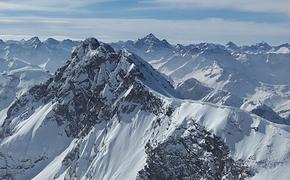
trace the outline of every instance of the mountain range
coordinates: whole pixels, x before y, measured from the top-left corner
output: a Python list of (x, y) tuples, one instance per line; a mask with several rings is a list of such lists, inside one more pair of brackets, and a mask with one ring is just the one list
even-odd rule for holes
[[(160, 40), (150, 33), (149, 35), (136, 41), (130, 41), (114, 43), (111, 45), (118, 49), (126, 48), (137, 54), (148, 62), (161, 73), (167, 76), (175, 87), (184, 91), (186, 98), (195, 100), (204, 98), (207, 94), (209, 88), (221, 95), (214, 94), (213, 96), (223, 100), (218, 103), (238, 107), (248, 111), (254, 111), (257, 109), (268, 111), (270, 109), (283, 119), (288, 121), (290, 113), (289, 89), (290, 81), (288, 75), (290, 64), (290, 45), (286, 44), (275, 46), (271, 46), (264, 42), (248, 46), (239, 46), (231, 42), (224, 45), (205, 43), (187, 45), (187, 46), (179, 44), (175, 46), (171, 45), (165, 40)], [(196, 98), (198, 92), (192, 93), (193, 88), (204, 94)], [(217, 99), (211, 102), (217, 103)], [(224, 99), (229, 96), (229, 100)], [(140, 44), (143, 44), (142, 48)]]
[(77, 46), (80, 42), (67, 39), (62, 41), (59, 41), (52, 38), (48, 38), (48, 39), (42, 42), (38, 37), (33, 37), (28, 40), (15, 41), (9, 40), (4, 42), (2, 39), (0, 42), (0, 57), (4, 59), (17, 59), (36, 65), (38, 65), (52, 72), (53, 72), (63, 64), (64, 64), (69, 57), (73, 48), (73, 47)]
[(60, 41), (49, 39), (42, 42), (36, 37), (29, 40), (0, 42), (0, 80), (0, 179), (78, 179), (127, 180), (192, 179), (224, 180), (249, 179), (259, 180), (266, 179), (289, 179), (290, 153), (290, 130), (289, 126), (290, 102), (290, 81), (288, 77), (290, 59), (289, 44), (271, 46), (264, 42), (249, 46), (239, 46), (231, 42), (224, 45), (205, 43), (186, 45), (172, 45), (165, 40), (160, 40), (152, 34), (137, 40), (106, 44), (94, 38), (89, 38), (81, 42), (68, 40)]

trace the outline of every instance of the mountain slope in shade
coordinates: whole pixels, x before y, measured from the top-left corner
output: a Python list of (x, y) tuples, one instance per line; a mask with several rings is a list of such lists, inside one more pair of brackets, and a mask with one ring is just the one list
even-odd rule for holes
[[(116, 51), (108, 45), (91, 38), (81, 43), (74, 51), (70, 60), (56, 72), (54, 76), (44, 83), (33, 87), (12, 104), (1, 128), (0, 155), (0, 179), (105, 179), (140, 179), (156, 179), (164, 175), (168, 174), (174, 179), (198, 177), (208, 179), (222, 178), (227, 179), (263, 178), (278, 179), (274, 174), (283, 173), (281, 179), (290, 177), (287, 173), (289, 165), (290, 137), (290, 129), (285, 125), (280, 125), (238, 109), (199, 101), (182, 100), (178, 99), (174, 88), (166, 79), (140, 58), (126, 51)], [(201, 176), (198, 172), (204, 172)]]
[(204, 85), (200, 82), (193, 78), (191, 78), (177, 85), (177, 87), (175, 88), (179, 95), (179, 97), (184, 99), (199, 100), (206, 102), (208, 102), (220, 105), (225, 105), (235, 107), (239, 107), (243, 104), (243, 100), (240, 98), (228, 92), (220, 90), (216, 90), (212, 88), (208, 87)]

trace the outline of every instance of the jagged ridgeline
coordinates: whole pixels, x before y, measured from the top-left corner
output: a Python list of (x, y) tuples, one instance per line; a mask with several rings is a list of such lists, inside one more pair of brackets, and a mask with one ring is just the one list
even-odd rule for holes
[[(253, 175), (253, 171), (241, 160), (236, 160), (230, 157), (229, 149), (223, 141), (190, 118), (184, 115), (189, 112), (181, 108), (185, 101), (177, 99), (178, 94), (168, 80), (139, 57), (125, 50), (116, 51), (108, 45), (100, 42), (93, 38), (89, 38), (84, 41), (74, 50), (70, 59), (47, 82), (33, 87), (25, 94), (16, 100), (8, 109), (7, 116), (2, 126), (0, 152), (0, 179), (111, 179), (159, 179), (244, 179)], [(206, 109), (212, 108), (209, 114), (220, 110), (212, 105), (195, 104), (191, 101), (192, 110), (202, 107)], [(200, 110), (199, 114), (204, 114), (203, 120), (207, 112)], [(208, 120), (214, 120), (212, 116), (208, 115)]]
[[(54, 116), (59, 125), (63, 124), (67, 121), (67, 135), (76, 137), (81, 133), (87, 134), (88, 130), (95, 124), (105, 120), (108, 121), (115, 115), (120, 115), (121, 112), (132, 111), (138, 106), (142, 106), (142, 108), (156, 114), (161, 113), (162, 101), (150, 93), (149, 87), (164, 94), (169, 95), (174, 93), (172, 86), (145, 62), (136, 56), (126, 51), (115, 52), (110, 46), (102, 43), (101, 44), (94, 38), (85, 40), (73, 53), (71, 58), (64, 66), (57, 70), (54, 77), (50, 79), (45, 83), (31, 88), (27, 94), (16, 101), (8, 112), (8, 117), (4, 125), (4, 127), (10, 123), (9, 120), (31, 107), (27, 115), (32, 114), (38, 106), (33, 104), (53, 102), (56, 106), (53, 108)], [(131, 104), (123, 105), (122, 101), (131, 102)], [(156, 86), (156, 82), (160, 83), (160, 87)]]
[(0, 58), (8, 59), (15, 59), (30, 63), (34, 65), (39, 65), (43, 68), (52, 72), (56, 72), (54, 71), (61, 66), (70, 55), (72, 50), (75, 46), (79, 45), (79, 41), (75, 41), (67, 39), (65, 40), (59, 41), (53, 38), (49, 38), (44, 41), (40, 41), (39, 37), (32, 37), (31, 39), (27, 40), (14, 41), (12, 40), (5, 41), (0, 40)]

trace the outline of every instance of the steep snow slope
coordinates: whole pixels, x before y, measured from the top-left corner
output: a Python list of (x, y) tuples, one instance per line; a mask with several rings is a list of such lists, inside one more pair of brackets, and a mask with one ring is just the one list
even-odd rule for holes
[[(182, 100), (177, 99), (175, 90), (166, 79), (140, 58), (126, 51), (115, 52), (109, 45), (98, 42), (96, 39), (90, 38), (81, 43), (74, 51), (70, 60), (57, 71), (55, 75), (43, 84), (35, 86), (13, 103), (9, 109), (0, 131), (0, 175), (1, 179), (101, 179), (107, 180), (134, 179), (142, 180), (153, 179), (170, 175), (170, 179), (190, 179), (194, 178), (213, 179), (243, 179), (247, 178), (260, 179), (267, 177), (271, 179), (290, 178), (290, 174), (285, 173), (289, 167), (290, 135), (290, 128), (285, 125), (280, 125), (238, 109), (198, 101)], [(273, 176), (283, 172), (283, 176)]]
[(34, 37), (26, 41), (25, 40), (19, 41), (12, 41), (2, 42), (0, 46), (0, 57), (6, 59), (20, 59), (34, 65), (38, 65), (52, 72), (53, 72), (59, 67), (64, 64), (69, 57), (73, 49), (73, 47), (78, 45), (79, 43), (78, 41), (66, 40), (60, 41), (50, 38), (43, 42), (40, 41), (38, 37)]

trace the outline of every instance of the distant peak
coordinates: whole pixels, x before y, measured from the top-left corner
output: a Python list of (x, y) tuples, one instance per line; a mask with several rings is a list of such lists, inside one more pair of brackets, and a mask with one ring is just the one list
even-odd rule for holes
[(40, 39), (39, 38), (35, 36), (36, 37), (33, 37), (25, 42), (28, 44), (31, 45), (37, 45), (41, 43)]
[(47, 38), (46, 42), (47, 41), (58, 41), (56, 39), (52, 38)]
[(270, 46), (267, 42), (263, 41), (259, 43), (256, 44), (259, 46), (268, 46), (269, 47)]
[(264, 41), (261, 42), (256, 44), (255, 46), (258, 48), (266, 50), (269, 50), (273, 47), (266, 42)]
[(27, 41), (31, 42), (40, 42), (40, 39), (36, 36), (34, 37), (33, 37)]
[(56, 40), (57, 39), (52, 38), (48, 38), (45, 42), (51, 44), (58, 44), (60, 42)]
[(72, 40), (70, 39), (65, 39), (61, 42), (72, 42)]
[(226, 45), (227, 48), (233, 49), (237, 49), (238, 47), (236, 44), (231, 41), (229, 41)]
[(185, 48), (184, 47), (184, 45), (178, 43), (175, 47), (179, 49)]
[(70, 39), (65, 39), (60, 42), (60, 43), (64, 45), (72, 46), (76, 46), (80, 44), (80, 41), (74, 41)]
[(149, 34), (144, 38), (149, 39), (147, 38), (152, 39), (159, 39), (152, 33)]
[(235, 45), (236, 47), (236, 44), (234, 42), (230, 41), (225, 45), (233, 46), (231, 45)]
[(138, 39), (142, 41), (153, 42), (161, 42), (161, 40), (157, 38), (154, 34), (151, 33), (149, 34), (143, 38), (142, 39)]
[(139, 39), (136, 42), (135, 40), (135, 45), (139, 48), (144, 49), (149, 52), (153, 50), (153, 52), (155, 48), (171, 48), (171, 45), (165, 40), (161, 40), (157, 38), (154, 34), (151, 33), (149, 34), (143, 38)]

